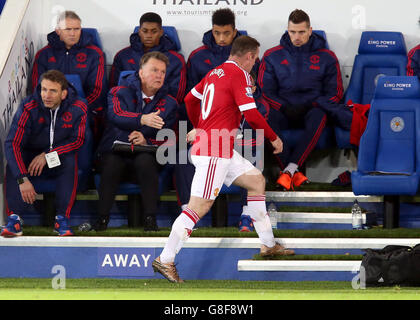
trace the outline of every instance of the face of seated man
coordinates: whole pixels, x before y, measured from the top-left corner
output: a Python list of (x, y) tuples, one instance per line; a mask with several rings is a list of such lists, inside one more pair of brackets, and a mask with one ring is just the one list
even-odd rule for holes
[(213, 25), (212, 29), (212, 33), (214, 38), (217, 45), (222, 46), (227, 46), (231, 45), (237, 33), (237, 30), (231, 25)]
[(56, 28), (56, 32), (59, 36), (61, 41), (65, 43), (67, 49), (70, 49), (71, 47), (79, 42), (81, 34), (81, 21), (76, 19), (66, 18), (60, 22), (57, 29)]
[(162, 61), (155, 58), (151, 58), (139, 69), (139, 76), (141, 80), (142, 90), (147, 96), (151, 96), (155, 95), (158, 90), (163, 86), (166, 73), (166, 64)]
[(55, 110), (67, 96), (67, 90), (63, 90), (60, 83), (51, 81), (52, 80), (44, 79), (41, 82), (41, 96), (43, 103), (45, 107), (50, 109)]
[(297, 47), (300, 47), (304, 45), (308, 42), (310, 37), (312, 33), (312, 27), (309, 26), (307, 22), (303, 22), (296, 24), (290, 21), (289, 20), (288, 27), (288, 33), (290, 38), (293, 45)]
[(158, 45), (160, 41), (160, 39), (164, 32), (163, 33), (163, 29), (158, 23), (152, 22), (143, 22), (139, 29), (138, 33), (146, 52), (149, 49)]

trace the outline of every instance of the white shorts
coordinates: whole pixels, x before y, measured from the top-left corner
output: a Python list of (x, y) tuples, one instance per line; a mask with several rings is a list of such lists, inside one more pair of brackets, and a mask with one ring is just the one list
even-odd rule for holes
[(191, 160), (195, 167), (195, 172), (191, 187), (191, 196), (214, 200), (216, 198), (224, 184), (229, 187), (235, 179), (249, 171), (256, 168), (246, 159), (241, 156), (233, 149), (233, 155), (231, 159), (206, 156), (198, 156), (192, 155)]

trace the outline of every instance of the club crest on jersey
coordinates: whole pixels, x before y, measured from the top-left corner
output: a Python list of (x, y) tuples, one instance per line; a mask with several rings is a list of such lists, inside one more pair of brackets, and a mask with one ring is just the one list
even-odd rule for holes
[(212, 75), (216, 75), (220, 78), (219, 79), (225, 75), (224, 70), (222, 69), (215, 69), (210, 73), (209, 77), (211, 77)]
[(246, 87), (246, 96), (250, 98), (251, 98), (253, 97), (252, 88), (248, 87)]
[(214, 195), (216, 198), (219, 194), (220, 189), (218, 188), (217, 187), (214, 191)]

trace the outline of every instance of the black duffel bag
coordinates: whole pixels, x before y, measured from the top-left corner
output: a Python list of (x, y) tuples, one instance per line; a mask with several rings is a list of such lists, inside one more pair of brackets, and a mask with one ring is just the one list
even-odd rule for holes
[(391, 286), (395, 285), (406, 286), (420, 286), (420, 244), (413, 247), (394, 245), (389, 245), (381, 249), (365, 249), (361, 265), (360, 276), (361, 280), (364, 278), (366, 286)]

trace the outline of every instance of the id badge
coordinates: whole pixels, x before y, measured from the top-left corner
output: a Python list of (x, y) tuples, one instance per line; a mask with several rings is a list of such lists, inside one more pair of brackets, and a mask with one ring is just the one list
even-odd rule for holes
[(62, 164), (61, 163), (57, 152), (55, 151), (53, 152), (48, 153), (44, 156), (46, 157), (47, 164), (50, 169), (58, 166)]

